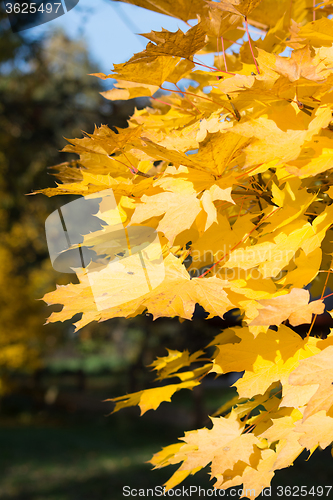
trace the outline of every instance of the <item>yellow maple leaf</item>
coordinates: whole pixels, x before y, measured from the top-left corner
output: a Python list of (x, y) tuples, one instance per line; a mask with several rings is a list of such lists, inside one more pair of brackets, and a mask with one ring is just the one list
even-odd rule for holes
[[(140, 156), (143, 153), (154, 161), (159, 160), (168, 160), (166, 161), (171, 162), (176, 166), (183, 166), (195, 168), (203, 171), (207, 169), (192, 157), (196, 155), (187, 155), (181, 151), (173, 150), (167, 148), (160, 145), (146, 137), (141, 137), (141, 141), (137, 141), (135, 144), (135, 148), (140, 150)], [(186, 117), (186, 120), (189, 121), (190, 117)]]
[(302, 359), (307, 358), (320, 350), (313, 345), (309, 344), (293, 331), (284, 325), (280, 325), (276, 333), (270, 328), (267, 333), (261, 332), (255, 338), (246, 327), (233, 329), (241, 341), (231, 344), (217, 345), (218, 353), (215, 357), (214, 364), (212, 371), (219, 373), (238, 372), (245, 371), (244, 375), (234, 384), (240, 397), (250, 398), (258, 394), (264, 394), (273, 382), (281, 381), (282, 385), (288, 381), (290, 374)]
[(299, 455), (300, 455), (305, 448), (299, 442), (300, 434), (295, 432), (296, 431), (292, 431), (287, 434), (285, 438), (280, 439), (279, 443), (277, 446), (276, 451), (277, 457), (275, 461), (273, 466), (275, 470), (283, 469), (283, 468), (291, 466)]
[(221, 261), (221, 268), (224, 261), (232, 258), (234, 247), (239, 244), (237, 248), (241, 245), (242, 240), (254, 227), (251, 216), (247, 215), (240, 218), (231, 226), (229, 221), (226, 215), (217, 213), (217, 221), (212, 224), (191, 246), (192, 265), (189, 269), (196, 269), (213, 262)]
[(231, 167), (236, 163), (242, 163), (242, 158), (241, 157), (243, 150), (249, 143), (249, 139), (240, 135), (229, 132), (222, 134), (218, 132), (214, 134), (207, 134), (206, 138), (200, 143), (199, 151), (195, 156), (195, 161), (202, 163), (208, 166), (214, 174), (219, 176), (223, 174), (227, 168)]
[[(223, 36), (226, 32), (240, 24), (240, 17), (237, 12), (236, 16), (230, 12), (224, 11), (219, 8), (219, 5), (209, 2), (209, 9), (207, 13), (203, 18), (201, 22), (202, 29), (210, 36), (215, 37), (219, 37)], [(216, 49), (216, 43), (215, 41), (214, 53)]]
[(268, 440), (268, 446), (272, 443), (277, 443), (275, 451), (275, 459), (271, 467), (272, 471), (292, 465), (294, 461), (305, 448), (299, 441), (301, 434), (296, 430), (297, 424), (301, 421), (303, 408), (282, 408), (278, 410), (279, 400), (272, 413), (268, 407), (268, 411), (257, 417), (252, 418), (254, 425), (258, 422), (254, 431), (259, 438)]
[(333, 375), (333, 346), (328, 346), (323, 350), (308, 359), (302, 361), (299, 366), (290, 374), (289, 382), (294, 385), (305, 385), (318, 384), (317, 390), (308, 403), (304, 413), (304, 420), (322, 410), (326, 410), (329, 411), (333, 404), (333, 389), (332, 385)]
[(151, 57), (129, 63), (114, 64), (114, 68), (111, 77), (116, 79), (121, 80), (145, 84), (161, 86), (172, 74), (180, 60), (180, 58), (169, 56), (165, 56), (155, 57)]
[(291, 408), (284, 408), (277, 412), (275, 407), (275, 412), (268, 412), (257, 419), (259, 423), (256, 427), (255, 432), (256, 435), (268, 440), (270, 444), (274, 442), (279, 441), (288, 437), (289, 433), (295, 431), (295, 424), (302, 419), (302, 414), (299, 409)]
[(243, 492), (240, 498), (244, 498), (255, 499), (261, 494), (264, 489), (270, 486), (271, 479), (274, 477), (273, 465), (276, 459), (276, 453), (270, 449), (265, 449), (260, 451), (260, 457), (257, 464), (257, 459), (254, 466), (236, 464), (233, 470), (234, 477), (229, 479), (231, 473), (227, 471), (223, 475), (213, 486), (217, 488), (222, 488), (225, 490), (231, 487), (243, 484), (242, 492)]
[(182, 389), (192, 389), (201, 383), (195, 380), (194, 380), (189, 380), (176, 384), (172, 384), (161, 387), (159, 387), (143, 390), (138, 392), (115, 398), (104, 400), (107, 401), (112, 401), (117, 403), (112, 413), (116, 412), (123, 408), (138, 405), (140, 408), (142, 415), (149, 410), (153, 409), (153, 410), (157, 409), (162, 402), (170, 402), (174, 393)]
[(194, 353), (190, 355), (188, 350), (181, 352), (173, 350), (167, 349), (169, 355), (162, 357), (158, 357), (154, 362), (149, 365), (153, 369), (157, 371), (158, 375), (156, 380), (161, 380), (170, 376), (175, 373), (181, 368), (185, 366), (188, 366), (199, 358), (205, 351), (199, 351)]
[(131, 140), (140, 135), (141, 127), (128, 129), (118, 129), (117, 133), (113, 131), (106, 125), (102, 125), (99, 127), (95, 126), (94, 134), (84, 134), (87, 136), (82, 139), (68, 139), (69, 145), (65, 146), (64, 151), (72, 152), (78, 154), (88, 152), (94, 152), (108, 155), (109, 156), (115, 152), (120, 150)]
[(320, 247), (318, 247), (307, 255), (305, 253), (301, 248), (297, 254), (296, 254), (291, 265), (291, 266), (285, 276), (280, 279), (277, 283), (284, 285), (284, 286), (292, 284), (295, 288), (301, 288), (311, 282), (317, 275), (321, 265), (322, 257), (322, 251)]
[(300, 153), (303, 143), (329, 124), (331, 119), (330, 110), (327, 108), (318, 108), (313, 118), (309, 123), (303, 122), (303, 115), (300, 121), (292, 106), (276, 109), (269, 117), (261, 116), (256, 119), (252, 119), (244, 123), (233, 126), (233, 132), (249, 138), (254, 137), (258, 139), (244, 149), (246, 156), (246, 167), (258, 164), (258, 158), (260, 158), (260, 162), (268, 162), (274, 160), (278, 163), (282, 161), (288, 162), (297, 159)]
[(314, 314), (323, 314), (326, 305), (320, 300), (309, 302), (310, 298), (310, 295), (308, 290), (293, 288), (288, 294), (270, 299), (263, 299), (258, 301), (259, 304), (264, 306), (264, 308), (259, 310), (259, 315), (249, 324), (253, 326), (264, 325), (278, 325), (288, 319), (291, 325), (295, 326), (306, 323), (311, 323), (313, 313)]
[[(212, 462), (211, 466), (213, 475), (225, 469), (232, 468), (237, 462), (241, 461), (245, 464), (249, 464), (251, 460), (251, 456), (255, 454), (260, 441), (252, 434), (242, 434), (244, 426), (235, 413), (233, 411), (227, 418), (221, 417), (215, 418), (211, 417), (213, 425), (212, 429), (203, 428), (196, 431), (186, 432), (185, 437), (181, 438), (185, 443), (181, 448), (176, 448), (172, 458), (168, 458), (169, 463), (183, 462), (177, 472), (181, 472), (194, 473)], [(169, 481), (175, 484), (172, 476)], [(167, 451), (171, 452), (171, 448)]]
[(317, 390), (317, 384), (310, 385), (298, 386), (293, 385), (288, 382), (284, 382), (283, 389), (283, 395), (280, 406), (283, 407), (293, 407), (299, 409), (306, 405)]
[(187, 0), (180, 0), (175, 4), (173, 0), (121, 0), (127, 3), (133, 4), (140, 7), (167, 15), (171, 16), (187, 21), (192, 19), (196, 19), (197, 14), (203, 13), (206, 6), (204, 0), (191, 0), (190, 2)]
[(299, 49), (293, 51), (290, 58), (287, 58), (276, 56), (275, 67), (274, 69), (280, 74), (288, 78), (292, 82), (304, 78), (314, 81), (321, 81), (325, 79), (327, 75), (326, 69), (324, 65), (318, 62), (316, 65), (312, 64), (314, 56), (311, 53), (310, 47), (308, 45), (303, 48)]
[[(200, 201), (197, 199), (196, 194), (188, 195), (182, 195), (177, 193), (167, 192), (163, 192), (151, 196), (143, 195), (141, 199), (142, 204), (138, 204), (131, 219), (131, 224), (138, 224), (148, 220), (153, 216), (164, 215), (158, 226), (157, 230), (161, 232), (167, 237), (172, 245), (174, 240), (178, 234), (185, 230), (190, 228), (201, 210)], [(183, 216), (186, 212), (186, 217)]]
[(113, 89), (102, 92), (101, 93), (102, 96), (109, 100), (125, 100), (145, 96), (152, 96), (160, 87), (156, 85), (142, 84), (138, 84), (135, 82), (123, 81), (119, 80), (115, 85)]
[(276, 25), (279, 19), (283, 16), (285, 17), (284, 28), (284, 34), (287, 31), (291, 21), (293, 20), (299, 23), (303, 23), (305, 20), (312, 21), (313, 17), (312, 8), (313, 10), (313, 4), (312, 0), (294, 0), (291, 4), (289, 0), (279, 0), (277, 3), (276, 0), (262, 0), (258, 7), (251, 13), (251, 17), (257, 22), (260, 22), (263, 26), (261, 27), (272, 27)]
[[(261, 0), (221, 0), (217, 5), (221, 10), (229, 12), (236, 14), (241, 14), (244, 16), (246, 16), (254, 9), (260, 4)], [(208, 3), (211, 4), (211, 2)]]
[(333, 418), (327, 414), (324, 410), (322, 410), (310, 416), (305, 421), (297, 422), (295, 427), (295, 431), (302, 434), (299, 440), (300, 444), (309, 450), (319, 445), (323, 450), (333, 442)]
[(196, 303), (198, 303), (209, 313), (209, 317), (219, 316), (222, 317), (229, 310), (235, 308), (224, 289), (228, 287), (228, 282), (219, 279), (215, 277), (207, 278), (198, 278), (190, 279), (188, 274), (186, 279), (181, 278), (169, 282), (165, 281), (161, 286), (156, 289), (154, 294), (147, 303), (147, 309), (153, 315), (154, 319), (164, 316), (172, 317), (179, 316), (185, 319), (191, 319), (193, 315)]
[(304, 144), (300, 153), (297, 159), (288, 163), (286, 167), (288, 171), (292, 174), (303, 178), (316, 175), (329, 169), (332, 167), (332, 139), (324, 136), (319, 136), (314, 139), (316, 140)]
[(313, 46), (317, 47), (321, 47), (326, 45), (331, 46), (333, 42), (333, 36), (332, 34), (333, 24), (332, 20), (325, 17), (321, 17), (323, 18), (308, 23), (300, 28), (297, 34), (297, 36), (300, 40), (305, 41)]
[(151, 40), (144, 51), (136, 54), (129, 60), (127, 64), (149, 57), (170, 55), (183, 58), (190, 58), (205, 45), (205, 33), (199, 23), (191, 28), (184, 34), (179, 28), (177, 32), (170, 32), (164, 29), (160, 32), (154, 31), (141, 35), (150, 40)]

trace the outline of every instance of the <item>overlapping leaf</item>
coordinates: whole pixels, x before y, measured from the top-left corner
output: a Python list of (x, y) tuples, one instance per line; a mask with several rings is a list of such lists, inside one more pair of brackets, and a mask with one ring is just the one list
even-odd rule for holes
[(304, 360), (300, 365), (290, 376), (290, 383), (294, 385), (309, 385), (318, 384), (319, 386), (317, 390), (310, 400), (304, 414), (304, 419), (322, 410), (329, 411), (333, 405), (333, 390), (332, 386), (333, 360), (333, 346), (328, 346), (326, 349), (307, 360)]
[(288, 319), (292, 326), (311, 322), (313, 314), (323, 314), (325, 307), (324, 302), (320, 300), (314, 301), (309, 303), (310, 293), (306, 290), (293, 288), (289, 294), (271, 299), (264, 299), (257, 301), (265, 307), (259, 310), (259, 315), (252, 321), (251, 325), (277, 325)]
[(235, 331), (236, 336), (240, 338), (240, 342), (218, 346), (218, 353), (215, 358), (213, 370), (218, 373), (239, 372), (245, 370), (244, 375), (234, 384), (240, 397), (250, 398), (258, 394), (264, 394), (272, 383), (279, 381), (283, 384), (288, 382), (290, 374), (295, 368), (300, 360), (310, 357), (319, 352), (314, 339), (310, 341), (304, 340), (285, 325), (280, 325), (277, 332), (270, 330), (266, 333), (261, 333), (254, 338), (253, 334), (244, 327)]

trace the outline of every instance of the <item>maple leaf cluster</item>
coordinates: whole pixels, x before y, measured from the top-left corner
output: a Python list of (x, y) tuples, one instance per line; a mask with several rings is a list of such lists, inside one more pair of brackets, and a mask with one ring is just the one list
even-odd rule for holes
[[(187, 432), (180, 442), (169, 446), (153, 457), (154, 467), (182, 464), (166, 484), (169, 489), (210, 463), (216, 489), (242, 484), (256, 496), (269, 485), (275, 470), (290, 466), (302, 451), (328, 447), (333, 439), (333, 334), (322, 340), (311, 335), (314, 319), (325, 312), (324, 294), (329, 284), (332, 257), (331, 232), (333, 212), (333, 123), (333, 21), (327, 17), (333, 12), (333, 2), (325, 1), (314, 7), (313, 0), (222, 0), (215, 2), (200, 0), (126, 0), (133, 4), (181, 19), (189, 25), (188, 32), (153, 31), (142, 36), (149, 40), (146, 49), (122, 64), (115, 64), (111, 75), (97, 74), (101, 78), (118, 80), (113, 88), (103, 93), (110, 101), (148, 96), (151, 105), (133, 114), (126, 129), (112, 130), (103, 125), (81, 139), (70, 140), (65, 150), (79, 155), (79, 167), (60, 165), (58, 187), (41, 191), (48, 196), (70, 194), (100, 198), (98, 217), (106, 226), (84, 236), (82, 245), (112, 260), (112, 247), (103, 236), (114, 219), (114, 208), (103, 199), (103, 190), (113, 190), (122, 224), (129, 231), (136, 227), (152, 227), (160, 239), (165, 273), (162, 282), (138, 295), (131, 295), (135, 274), (123, 264), (125, 271), (120, 278), (118, 267), (95, 282), (93, 293), (85, 270), (76, 269), (80, 283), (60, 287), (43, 298), (49, 304), (63, 304), (62, 311), (52, 313), (48, 322), (65, 321), (82, 312), (77, 328), (114, 317), (131, 317), (146, 312), (156, 317), (176, 317), (191, 320), (197, 303), (213, 318), (236, 308), (242, 315), (242, 326), (224, 330), (212, 343), (216, 352), (208, 363), (206, 354), (172, 351), (152, 364), (160, 381), (178, 377), (179, 381), (114, 399), (117, 409), (138, 404), (143, 413), (169, 400), (176, 391), (197, 386), (210, 373), (245, 372), (235, 384), (238, 396), (214, 414), (211, 428)], [(316, 300), (310, 300), (309, 287), (319, 282), (323, 285)], [(308, 332), (304, 339), (289, 327), (308, 324)], [(96, 297), (108, 294), (109, 307), (96, 308)], [(214, 54), (213, 68), (202, 63), (199, 55)], [(251, 38), (253, 31), (262, 35), (255, 43)], [(112, 302), (120, 294), (124, 300)]]

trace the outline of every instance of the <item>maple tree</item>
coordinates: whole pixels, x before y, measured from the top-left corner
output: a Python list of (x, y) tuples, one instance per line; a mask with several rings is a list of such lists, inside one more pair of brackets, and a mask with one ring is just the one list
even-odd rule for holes
[[(239, 395), (217, 411), (212, 418), (212, 427), (186, 432), (185, 437), (154, 455), (151, 462), (155, 467), (181, 464), (166, 484), (169, 489), (210, 463), (216, 489), (242, 484), (255, 498), (268, 486), (276, 470), (290, 466), (302, 451), (328, 447), (333, 440), (333, 405), (332, 388), (333, 334), (317, 339), (313, 334), (314, 320), (325, 311), (324, 295), (331, 285), (333, 190), (332, 174), (333, 40), (333, 1), (291, 0), (222, 0), (215, 2), (200, 0), (126, 0), (133, 4), (181, 19), (189, 25), (188, 31), (146, 33), (147, 48), (122, 64), (115, 64), (111, 75), (97, 74), (100, 78), (118, 80), (114, 87), (103, 95), (111, 100), (144, 96), (152, 98), (149, 107), (133, 113), (126, 129), (112, 130), (104, 125), (80, 139), (71, 140), (64, 150), (78, 154), (80, 169), (71, 175), (71, 165), (61, 167), (58, 186), (40, 191), (49, 196), (72, 193), (101, 199), (97, 216), (104, 224), (100, 230), (83, 235), (82, 247), (93, 249), (100, 256), (115, 258), (113, 246), (107, 243), (107, 228), (116, 222), (115, 210), (106, 201), (111, 188), (117, 203), (117, 215), (128, 232), (137, 227), (153, 228), (160, 237), (165, 274), (161, 283), (140, 295), (128, 292), (137, 286), (133, 271), (124, 263), (95, 279), (93, 291), (85, 268), (75, 268), (80, 283), (61, 286), (43, 297), (48, 304), (63, 304), (61, 312), (53, 312), (47, 322), (65, 321), (82, 312), (77, 329), (93, 321), (104, 321), (113, 317), (132, 317), (145, 312), (157, 317), (192, 318), (197, 303), (211, 316), (223, 317), (227, 311), (237, 309), (242, 314), (242, 326), (225, 329), (209, 344), (216, 347), (211, 360), (203, 350), (195, 353), (170, 351), (151, 366), (166, 385), (115, 398), (115, 410), (138, 404), (142, 413), (156, 408), (180, 389), (193, 389), (210, 373), (244, 372), (234, 385)], [(214, 66), (205, 65), (197, 56), (214, 54)], [(304, 339), (290, 327), (309, 325)], [(96, 307), (98, 298), (108, 295), (108, 307)], [(262, 35), (255, 43), (250, 36), (254, 30)], [(316, 300), (310, 300), (309, 288)]]

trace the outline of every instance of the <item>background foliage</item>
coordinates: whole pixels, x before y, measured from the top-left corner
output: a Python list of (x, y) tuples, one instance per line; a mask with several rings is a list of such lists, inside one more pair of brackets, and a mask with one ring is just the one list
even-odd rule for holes
[[(43, 368), (46, 356), (51, 355), (61, 344), (65, 344), (72, 329), (68, 324), (63, 328), (43, 327), (48, 308), (38, 299), (47, 291), (54, 287), (56, 279), (65, 282), (73, 276), (63, 276), (53, 271), (49, 260), (45, 238), (45, 221), (48, 215), (59, 206), (58, 200), (27, 196), (35, 186), (56, 185), (50, 174), (56, 171), (46, 168), (66, 160), (72, 160), (72, 155), (58, 152), (66, 143), (64, 137), (80, 133), (82, 129), (93, 130), (93, 123), (99, 124), (107, 121), (112, 125), (125, 126), (127, 116), (133, 108), (133, 102), (108, 104), (99, 94), (103, 89), (98, 80), (87, 75), (97, 69), (89, 59), (83, 40), (72, 41), (61, 32), (55, 32), (50, 39), (39, 38), (34, 40), (23, 33), (13, 34), (7, 23), (6, 15), (1, 4), (0, 15), (1, 72), (0, 87), (1, 104), (0, 165), (0, 189), (1, 193), (0, 218), (0, 283), (1, 324), (0, 341), (0, 395), (13, 390), (15, 376), (23, 372), (33, 373)], [(66, 202), (74, 198), (67, 197)]]

